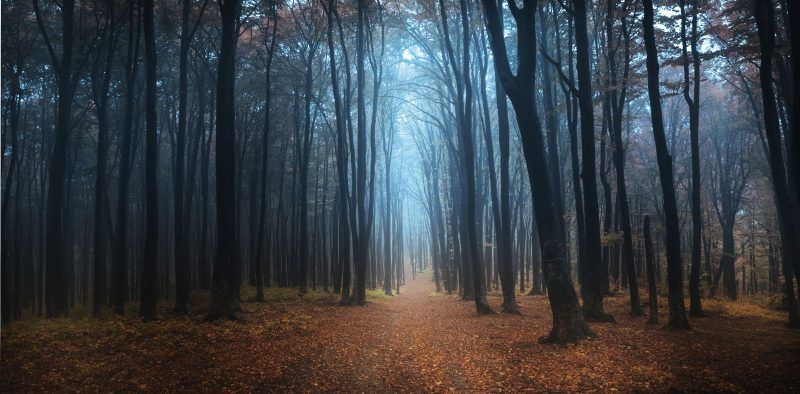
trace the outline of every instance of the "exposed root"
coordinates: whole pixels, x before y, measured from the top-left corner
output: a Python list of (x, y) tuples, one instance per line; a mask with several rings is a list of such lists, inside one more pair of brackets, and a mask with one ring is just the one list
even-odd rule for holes
[(504, 313), (521, 315), (521, 313), (518, 304), (515, 303), (517, 302), (512, 302), (508, 303), (504, 303), (501, 308), (501, 312)]
[(679, 314), (670, 317), (670, 321), (663, 328), (664, 330), (676, 332), (681, 331), (692, 331), (692, 328), (688, 320), (685, 315)]
[(597, 336), (595, 332), (589, 328), (588, 324), (584, 323), (575, 322), (575, 324), (559, 327), (553, 327), (548, 336), (542, 337), (537, 341), (543, 344), (550, 344), (565, 345), (568, 343), (576, 342), (585, 338), (593, 338)]
[(496, 313), (485, 301), (483, 302), (476, 302), (477, 310), (478, 314), (481, 315), (494, 314)]
[(590, 310), (585, 309), (583, 312), (584, 319), (591, 322), (606, 323), (614, 323), (616, 322), (613, 316), (604, 312), (603, 310), (594, 309)]
[(575, 342), (585, 338), (591, 338), (596, 337), (596, 333), (590, 328), (584, 316), (577, 307), (573, 309), (563, 311), (557, 315), (554, 314), (553, 327), (548, 336), (543, 337), (539, 339), (539, 343), (546, 343), (564, 345), (568, 343)]

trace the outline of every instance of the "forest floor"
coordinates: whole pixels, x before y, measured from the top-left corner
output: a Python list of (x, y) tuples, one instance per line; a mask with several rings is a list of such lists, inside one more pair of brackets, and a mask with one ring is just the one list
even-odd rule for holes
[[(259, 391), (429, 392), (546, 391), (731, 391), (800, 392), (800, 332), (785, 328), (784, 315), (749, 303), (705, 300), (710, 318), (692, 320), (694, 332), (673, 333), (645, 324), (645, 318), (629, 319), (624, 295), (608, 298), (605, 308), (617, 318), (617, 324), (591, 324), (598, 337), (565, 346), (539, 344), (536, 339), (547, 334), (551, 326), (549, 304), (544, 296), (517, 296), (523, 315), (476, 315), (474, 303), (435, 293), (429, 273), (424, 273), (401, 289), (401, 295), (390, 297), (372, 291), (368, 307), (339, 307), (334, 297), (317, 291), (301, 300), (289, 289), (268, 289), (269, 302), (258, 304), (245, 296), (243, 320), (204, 323), (201, 306), (190, 317), (172, 317), (165, 308), (160, 321), (144, 324), (132, 317), (96, 319), (77, 317), (48, 320), (28, 318), (3, 327), (0, 366), (0, 392), (39, 391)], [(495, 294), (489, 301), (497, 310), (502, 299)], [(665, 321), (666, 304), (662, 304), (661, 320)]]

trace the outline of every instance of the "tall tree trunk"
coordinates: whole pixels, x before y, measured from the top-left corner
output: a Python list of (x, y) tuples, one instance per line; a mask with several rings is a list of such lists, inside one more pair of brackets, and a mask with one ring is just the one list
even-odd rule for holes
[(556, 213), (557, 196), (550, 186), (548, 165), (545, 153), (544, 144), (535, 103), (535, 95), (529, 87), (533, 86), (535, 71), (536, 38), (535, 33), (535, 1), (524, 1), (524, 8), (516, 8), (516, 3), (512, 3), (512, 13), (517, 21), (518, 59), (518, 71), (516, 77), (511, 71), (502, 30), (499, 23), (500, 15), (497, 5), (493, 0), (482, 0), (495, 66), (499, 73), (502, 84), (513, 104), (518, 122), (537, 218), (536, 223), (541, 237), (543, 266), (553, 318), (553, 330), (543, 341), (559, 343), (573, 342), (582, 338), (595, 335), (584, 319), (569, 273), (564, 232), (564, 218)]
[(666, 327), (672, 330), (690, 330), (691, 326), (686, 316), (683, 291), (683, 280), (680, 247), (680, 227), (674, 186), (672, 160), (667, 145), (664, 130), (662, 109), (659, 88), (659, 64), (654, 31), (654, 14), (652, 0), (643, 0), (644, 11), (643, 28), (646, 51), (646, 63), (651, 117), (663, 198), (664, 217), (666, 232), (667, 263), (669, 295), (669, 321)]
[[(268, 247), (270, 240), (265, 234), (267, 225), (267, 213), (269, 206), (269, 197), (267, 191), (267, 184), (269, 180), (268, 167), (269, 148), (271, 127), (270, 123), (271, 119), (270, 115), (271, 105), (271, 69), (276, 40), (277, 22), (277, 12), (274, 8), (270, 10), (272, 22), (272, 29), (267, 47), (267, 53), (265, 91), (264, 124), (262, 139), (262, 160), (261, 164), (262, 174), (260, 193), (261, 203), (261, 207), (259, 212), (257, 245), (255, 259), (257, 293), (256, 298), (258, 302), (264, 302), (264, 296), (263, 290), (265, 278), (269, 283), (269, 270), (264, 274), (264, 266), (269, 267), (269, 251), (265, 252), (265, 246)], [(266, 257), (267, 262), (263, 261)]]
[[(19, 127), (19, 107), (21, 95), (21, 89), (19, 73), (13, 71), (7, 99), (5, 103), (8, 107), (6, 118), (9, 128), (3, 127), (4, 135), (10, 134), (10, 154), (6, 177), (3, 182), (2, 205), (2, 210), (0, 214), (0, 231), (2, 238), (2, 244), (7, 245), (11, 243), (10, 235), (9, 214), (11, 193), (12, 187), (20, 160), (20, 153), (18, 133)], [(2, 255), (2, 281), (0, 285), (2, 292), (2, 320), (6, 322), (10, 321), (12, 317), (12, 309), (9, 274), (11, 270), (10, 263), (11, 255), (9, 247), (3, 247), (0, 251)], [(3, 142), (3, 151), (7, 149)], [(17, 195), (17, 200), (21, 197)]]
[(367, 234), (366, 211), (366, 184), (367, 178), (366, 165), (366, 122), (364, 48), (367, 5), (366, 0), (357, 0), (356, 59), (356, 63), (357, 137), (357, 145), (355, 153), (357, 157), (355, 184), (354, 188), (356, 211), (355, 218), (351, 216), (351, 226), (358, 231), (354, 235), (356, 276), (356, 286), (355, 303), (362, 305), (366, 303), (367, 257), (369, 234)]
[(309, 254), (308, 229), (308, 200), (307, 196), (308, 172), (313, 135), (311, 113), (311, 108), (313, 77), (313, 61), (315, 50), (315, 43), (308, 42), (310, 48), (306, 54), (306, 64), (304, 94), (304, 126), (302, 139), (298, 139), (298, 145), (301, 141), (302, 148), (297, 152), (301, 155), (298, 159), (299, 163), (299, 202), (300, 206), (299, 213), (299, 227), (298, 231), (299, 239), (299, 273), (299, 292), (301, 296), (307, 293)]
[(462, 29), (462, 48), (463, 52), (461, 69), (459, 70), (450, 37), (446, 11), (443, 0), (439, 0), (439, 4), (445, 43), (452, 72), (456, 81), (457, 95), (456, 122), (459, 127), (460, 164), (463, 168), (461, 175), (461, 194), (464, 198), (463, 207), (466, 216), (459, 219), (465, 227), (464, 232), (466, 236), (463, 241), (466, 245), (461, 244), (469, 258), (469, 264), (471, 283), (466, 282), (464, 286), (471, 286), (475, 300), (477, 312), (481, 314), (494, 313), (486, 301), (485, 277), (476, 226), (476, 194), (474, 157), (475, 153), (472, 132), (472, 121), (473, 91), (471, 83), (470, 60), (469, 16), (466, 0), (460, 0), (460, 6)]
[(692, 234), (690, 275), (689, 282), (690, 308), (689, 315), (695, 317), (705, 316), (700, 299), (701, 295), (699, 286), (702, 243), (701, 188), (699, 141), (700, 60), (697, 48), (698, 33), (697, 20), (697, 0), (692, 1), (692, 24), (690, 40), (692, 54), (693, 74), (693, 91), (690, 95), (690, 78), (686, 31), (687, 17), (685, 10), (685, 0), (680, 0), (681, 18), (681, 36), (684, 78), (683, 95), (689, 109), (690, 121), (690, 134), (692, 177), (691, 198)]
[(383, 230), (384, 234), (383, 245), (384, 272), (383, 285), (383, 290), (386, 295), (392, 295), (392, 252), (391, 229), (391, 205), (390, 201), (392, 197), (391, 184), (391, 159), (393, 144), (393, 135), (386, 136), (387, 133), (391, 133), (393, 129), (384, 130), (383, 142), (384, 158), (384, 171), (385, 192), (384, 207)]
[[(334, 98), (336, 125), (336, 154), (338, 186), (338, 193), (337, 197), (338, 205), (338, 249), (339, 253), (337, 263), (342, 280), (341, 287), (341, 304), (350, 304), (350, 256), (351, 236), (348, 218), (350, 200), (349, 191), (347, 165), (348, 161), (347, 156), (346, 119), (343, 113), (343, 106), (338, 78), (335, 55), (332, 14), (335, 14), (338, 21), (338, 14), (336, 10), (336, 0), (328, 0), (326, 9), (327, 23), (327, 37), (331, 75), (331, 82)], [(339, 275), (336, 275), (336, 283), (339, 283)], [(349, 68), (347, 73), (349, 81)]]
[(216, 144), (217, 246), (213, 270), (211, 307), (206, 319), (211, 321), (221, 318), (236, 319), (240, 306), (239, 295), (241, 278), (239, 256), (239, 242), (237, 233), (235, 176), (236, 172), (235, 141), (235, 110), (234, 101), (236, 45), (238, 38), (238, 25), (241, 6), (241, 0), (220, 0), (222, 24), (217, 83), (217, 107)]
[[(67, 295), (68, 290), (63, 251), (64, 247), (62, 221), (67, 212), (63, 212), (65, 181), (74, 92), (72, 81), (73, 71), (74, 22), (73, 17), (75, 0), (64, 0), (61, 9), (62, 27), (61, 31), (62, 45), (62, 54), (60, 60), (56, 55), (48, 39), (46, 40), (57, 82), (57, 112), (54, 138), (51, 157), (48, 166), (48, 184), (46, 218), (46, 295), (46, 313), (48, 318), (62, 316), (68, 312)], [(33, 5), (42, 35), (47, 39), (47, 32), (40, 15), (38, 1), (34, 1)]]
[(129, 1), (128, 8), (128, 40), (127, 55), (125, 67), (125, 102), (124, 119), (120, 147), (120, 162), (116, 224), (117, 228), (115, 234), (112, 270), (112, 297), (116, 315), (123, 315), (125, 305), (128, 299), (128, 278), (129, 264), (128, 235), (129, 227), (128, 223), (129, 201), (129, 186), (133, 163), (133, 137), (135, 119), (134, 108), (136, 100), (135, 92), (139, 44), (141, 34), (140, 23), (141, 17), (140, 13), (135, 14), (135, 1)]
[(108, 130), (107, 107), (114, 53), (116, 46), (116, 34), (114, 24), (114, 11), (115, 5), (109, 0), (106, 3), (106, 15), (105, 37), (107, 48), (105, 53), (106, 57), (101, 78), (98, 74), (99, 62), (92, 79), (93, 95), (95, 99), (98, 128), (97, 137), (97, 170), (95, 182), (94, 200), (94, 260), (93, 283), (93, 298), (92, 315), (97, 316), (100, 312), (107, 299), (106, 266), (107, 247), (109, 239), (107, 235), (105, 215), (106, 201), (108, 141)]
[[(633, 241), (632, 229), (625, 177), (625, 151), (622, 139), (622, 120), (627, 90), (627, 84), (630, 60), (630, 53), (629, 49), (630, 33), (627, 27), (627, 18), (623, 16), (621, 25), (624, 43), (624, 60), (622, 80), (623, 87), (617, 92), (616, 63), (616, 51), (609, 48), (609, 68), (611, 72), (610, 84), (613, 88), (610, 99), (611, 109), (610, 114), (612, 118), (611, 125), (614, 149), (612, 154), (616, 173), (618, 216), (623, 232), (623, 242), (622, 253), (630, 297), (630, 315), (635, 316), (640, 316), (644, 314), (641, 305), (638, 287), (636, 268), (634, 260)], [(609, 40), (613, 37), (613, 29), (612, 22), (613, 8), (609, 1), (607, 25), (607, 36)], [(616, 259), (612, 259), (616, 265)]]
[(793, 281), (793, 270), (797, 269), (798, 261), (800, 257), (800, 246), (797, 242), (797, 232), (786, 181), (786, 173), (781, 143), (774, 89), (772, 79), (772, 63), (774, 55), (774, 46), (775, 24), (773, 7), (771, 1), (763, 0), (754, 1), (754, 13), (757, 25), (760, 44), (760, 55), (761, 65), (759, 73), (761, 85), (764, 121), (769, 157), (769, 161), (781, 235), (783, 272), (785, 281), (785, 287), (790, 327), (800, 328), (800, 317), (794, 292)]
[(184, 189), (186, 182), (184, 178), (185, 168), (186, 135), (188, 116), (187, 112), (188, 90), (188, 58), (191, 36), (189, 29), (189, 21), (192, 5), (192, 0), (182, 0), (181, 30), (179, 54), (178, 119), (178, 127), (176, 135), (174, 190), (174, 233), (175, 247), (174, 251), (175, 297), (174, 312), (180, 315), (188, 313), (189, 282), (188, 255), (186, 232), (186, 228), (184, 220)]
[(597, 186), (596, 181), (594, 125), (594, 116), (591, 87), (591, 59), (586, 21), (587, 7), (585, 0), (573, 0), (575, 28), (575, 38), (577, 50), (578, 96), (580, 110), (581, 130), (581, 150), (582, 154), (581, 171), (581, 177), (583, 185), (585, 232), (587, 258), (582, 260), (582, 275), (581, 292), (584, 316), (591, 321), (614, 322), (613, 317), (605, 313), (603, 307), (604, 287), (602, 283), (608, 279), (603, 275)]
[[(501, 164), (505, 163), (505, 169), (501, 168), (501, 183), (504, 174), (506, 185), (500, 185), (500, 193), (498, 193), (497, 174), (491, 130), (491, 118), (487, 90), (486, 76), (488, 68), (488, 56), (486, 52), (485, 35), (481, 31), (481, 48), (479, 52), (482, 56), (480, 74), (480, 96), (482, 107), (484, 123), (484, 137), (488, 167), (490, 191), (495, 240), (496, 260), (501, 276), (503, 300), (502, 312), (509, 313), (519, 313), (519, 308), (516, 302), (513, 283), (509, 286), (505, 285), (512, 281), (502, 275), (506, 268), (510, 270), (510, 259), (501, 260), (501, 253), (505, 256), (506, 240), (504, 233), (508, 221), (504, 221), (503, 215), (505, 211), (504, 205), (508, 200), (508, 120), (505, 94), (496, 73), (495, 78), (496, 90), (500, 90), (496, 98), (498, 110), (498, 129), (503, 129), (498, 133), (500, 139), (506, 138), (505, 146), (501, 148), (500, 156)], [(506, 196), (502, 195), (505, 190)]]
[[(515, 301), (515, 286), (513, 276), (511, 256), (511, 235), (510, 182), (509, 164), (510, 158), (510, 129), (508, 113), (507, 97), (499, 74), (495, 68), (495, 82), (496, 102), (498, 114), (498, 127), (500, 174), (500, 190), (499, 199), (502, 229), (497, 256), (499, 263), (498, 268), (504, 300), (504, 310), (507, 299)], [(503, 28), (503, 21), (501, 17), (499, 23), (501, 31)], [(502, 5), (502, 0), (497, 0), (498, 4)]]
[(158, 298), (157, 270), (158, 266), (158, 182), (157, 178), (158, 164), (158, 140), (156, 110), (157, 99), (156, 94), (156, 63), (154, 9), (154, 0), (144, 0), (143, 24), (145, 40), (145, 61), (146, 81), (145, 104), (146, 132), (145, 186), (146, 220), (144, 252), (144, 257), (141, 275), (141, 282), (140, 315), (145, 322), (154, 320), (156, 316), (156, 306)]
[(649, 308), (649, 316), (647, 324), (658, 324), (658, 304), (656, 283), (652, 244), (651, 240), (650, 223), (649, 215), (644, 217), (644, 231), (645, 255), (649, 298), (648, 302)]

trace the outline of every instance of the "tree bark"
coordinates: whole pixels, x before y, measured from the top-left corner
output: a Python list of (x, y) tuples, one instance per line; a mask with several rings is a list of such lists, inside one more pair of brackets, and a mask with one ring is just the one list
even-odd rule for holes
[(154, 8), (154, 0), (145, 0), (143, 10), (143, 24), (145, 40), (145, 71), (146, 76), (145, 87), (145, 116), (146, 120), (145, 139), (145, 183), (146, 225), (145, 232), (144, 257), (141, 275), (140, 315), (145, 322), (156, 320), (156, 307), (158, 299), (157, 268), (158, 269), (158, 182), (157, 178), (158, 164), (158, 140), (156, 110), (157, 99), (156, 94), (156, 66)]
[(653, 258), (653, 249), (651, 240), (650, 225), (650, 221), (649, 216), (644, 216), (644, 231), (645, 253), (649, 298), (648, 302), (649, 306), (649, 317), (646, 324), (658, 324), (658, 305), (654, 263)]
[(666, 327), (672, 330), (692, 330), (686, 315), (683, 292), (683, 280), (680, 247), (680, 227), (674, 185), (672, 163), (672, 158), (669, 153), (664, 132), (663, 118), (659, 88), (659, 65), (654, 30), (654, 14), (652, 0), (643, 0), (644, 12), (643, 29), (646, 51), (646, 64), (651, 117), (663, 198), (663, 204), (666, 233), (666, 243), (669, 296), (669, 321)]
[(38, 1), (33, 2), (38, 24), (46, 40), (57, 82), (57, 110), (54, 140), (52, 146), (52, 153), (48, 166), (48, 182), (46, 224), (46, 294), (46, 313), (48, 318), (58, 317), (68, 313), (67, 297), (68, 287), (64, 260), (63, 219), (64, 191), (71, 124), (74, 93), (72, 81), (73, 70), (74, 23), (73, 19), (75, 0), (64, 0), (61, 9), (62, 27), (61, 31), (62, 43), (62, 54), (60, 60), (56, 55), (47, 37), (47, 33), (40, 16)]
[(699, 286), (700, 280), (700, 273), (702, 242), (701, 184), (699, 142), (700, 67), (701, 60), (697, 50), (698, 30), (697, 23), (697, 0), (692, 1), (692, 24), (690, 41), (693, 69), (693, 90), (690, 95), (690, 84), (689, 61), (687, 46), (685, 0), (680, 0), (681, 18), (681, 34), (684, 80), (683, 95), (689, 109), (690, 123), (691, 167), (692, 174), (691, 199), (692, 233), (690, 277), (689, 283), (690, 305), (689, 316), (698, 317), (705, 316), (701, 302), (701, 295)]
[(217, 248), (213, 271), (211, 307), (206, 319), (212, 321), (220, 318), (237, 319), (237, 314), (240, 309), (239, 298), (240, 283), (239, 242), (237, 235), (235, 181), (236, 168), (235, 145), (235, 110), (234, 101), (236, 45), (238, 38), (238, 23), (241, 6), (241, 0), (220, 0), (220, 8), (222, 19), (221, 42), (217, 81), (216, 165), (217, 223)]
[(94, 258), (92, 315), (97, 316), (100, 312), (107, 299), (106, 262), (108, 241), (105, 218), (107, 175), (106, 171), (108, 151), (108, 121), (107, 114), (108, 98), (114, 54), (116, 43), (116, 34), (114, 24), (114, 11), (115, 5), (110, 0), (106, 2), (106, 12), (108, 12), (105, 28), (106, 57), (101, 78), (98, 74), (100, 70), (96, 70), (92, 78), (92, 86), (95, 99), (98, 128), (97, 163), (97, 170), (94, 195), (95, 204), (94, 211)]
[(781, 235), (783, 271), (789, 316), (789, 326), (800, 329), (800, 317), (794, 292), (793, 281), (793, 271), (798, 263), (800, 245), (796, 243), (797, 231), (787, 188), (786, 178), (780, 133), (778, 125), (778, 116), (775, 100), (775, 94), (772, 79), (772, 63), (774, 55), (774, 43), (775, 27), (774, 12), (771, 1), (766, 0), (758, 0), (753, 3), (760, 44), (760, 58), (761, 64), (759, 73), (761, 85), (765, 132), (768, 146), (769, 161)]
[(542, 247), (543, 266), (553, 318), (553, 328), (550, 334), (541, 340), (546, 342), (563, 343), (576, 341), (587, 336), (595, 335), (584, 319), (569, 273), (564, 235), (564, 219), (556, 213), (556, 201), (557, 197), (549, 182), (549, 171), (544, 148), (544, 142), (535, 105), (535, 95), (529, 87), (533, 86), (535, 71), (536, 38), (535, 33), (535, 1), (525, 1), (522, 9), (512, 2), (512, 14), (517, 21), (518, 59), (518, 70), (516, 76), (511, 73), (504, 37), (499, 22), (501, 17), (496, 3), (492, 0), (482, 0), (495, 66), (500, 75), (501, 82), (514, 107), (522, 139), (523, 152), (527, 166)]
[(591, 64), (587, 26), (587, 6), (585, 0), (573, 0), (575, 28), (575, 38), (577, 50), (578, 100), (580, 109), (581, 131), (581, 150), (582, 154), (581, 171), (581, 177), (583, 184), (585, 235), (587, 258), (583, 259), (580, 268), (583, 272), (581, 286), (581, 292), (584, 316), (590, 321), (613, 322), (613, 317), (604, 312), (603, 305), (603, 299), (604, 295), (603, 282), (608, 280), (603, 277), (598, 200), (595, 160), (594, 116), (591, 87)]

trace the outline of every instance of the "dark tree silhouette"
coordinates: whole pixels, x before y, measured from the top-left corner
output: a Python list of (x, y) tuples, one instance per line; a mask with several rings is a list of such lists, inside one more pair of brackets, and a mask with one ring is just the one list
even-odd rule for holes
[[(705, 316), (700, 299), (701, 295), (699, 286), (700, 280), (701, 248), (702, 228), (701, 184), (699, 142), (700, 75), (701, 58), (698, 51), (698, 0), (693, 0), (691, 12), (692, 17), (691, 30), (687, 45), (687, 17), (685, 9), (685, 0), (680, 0), (681, 17), (681, 42), (684, 78), (683, 95), (689, 109), (692, 179), (691, 186), (691, 205), (692, 227), (691, 259), (689, 288), (690, 300), (690, 316), (699, 317)], [(689, 45), (691, 47), (692, 79), (690, 83), (689, 59), (688, 50)], [(690, 94), (690, 84), (692, 88)]]
[(652, 239), (651, 241), (650, 221), (649, 216), (645, 216), (643, 225), (644, 229), (645, 256), (649, 297), (648, 301), (649, 309), (649, 316), (646, 324), (658, 324), (658, 306), (656, 282), (654, 269)]
[(758, 32), (761, 64), (759, 74), (761, 85), (764, 127), (764, 131), (766, 135), (770, 167), (782, 242), (783, 271), (785, 282), (785, 288), (790, 327), (800, 328), (800, 317), (792, 283), (793, 279), (793, 270), (797, 269), (800, 253), (800, 245), (796, 244), (797, 230), (786, 181), (786, 172), (782, 150), (782, 146), (778, 120), (778, 113), (775, 102), (775, 94), (772, 79), (772, 65), (775, 48), (775, 29), (774, 10), (770, 1), (753, 1), (755, 19)]
[(558, 343), (571, 342), (594, 334), (584, 319), (569, 274), (565, 241), (563, 217), (559, 216), (556, 209), (557, 196), (549, 181), (549, 171), (544, 148), (544, 139), (541, 132), (533, 91), (527, 88), (533, 85), (535, 73), (536, 36), (535, 31), (535, 1), (525, 1), (522, 8), (518, 8), (514, 2), (509, 3), (516, 25), (518, 45), (518, 64), (516, 76), (511, 71), (505, 42), (499, 21), (501, 17), (496, 3), (491, 0), (482, 0), (486, 24), (489, 33), (495, 67), (498, 71), (503, 86), (514, 107), (520, 132), (537, 218), (537, 225), (541, 239), (543, 268), (553, 315), (553, 329), (545, 340)]
[(686, 316), (683, 291), (683, 281), (680, 248), (680, 233), (679, 222), (673, 175), (672, 158), (669, 153), (665, 136), (659, 84), (659, 64), (654, 31), (654, 14), (652, 0), (643, 0), (644, 13), (643, 22), (643, 29), (646, 52), (646, 63), (649, 99), (652, 124), (662, 193), (664, 214), (666, 230), (667, 278), (669, 290), (669, 320), (666, 327), (673, 330), (681, 330), (692, 329)]
[(241, 0), (219, 0), (219, 6), (222, 19), (221, 43), (217, 76), (216, 174), (217, 216), (217, 250), (213, 270), (211, 307), (206, 320), (215, 320), (221, 318), (236, 319), (240, 306), (239, 294), (241, 283), (239, 252), (239, 242), (237, 234), (235, 181), (236, 165), (235, 148), (236, 144), (235, 137), (234, 75)]
[(581, 292), (584, 316), (590, 321), (614, 321), (613, 317), (604, 312), (603, 305), (604, 287), (603, 283), (609, 279), (604, 275), (600, 237), (600, 226), (595, 161), (594, 112), (592, 100), (592, 75), (586, 17), (588, 11), (586, 0), (573, 0), (573, 13), (575, 25), (575, 39), (577, 50), (576, 63), (578, 78), (578, 101), (580, 110), (581, 138), (581, 179), (583, 186), (584, 219), (585, 223), (584, 230), (587, 258), (583, 259), (579, 268), (581, 272)]
[(158, 299), (157, 275), (158, 263), (158, 184), (157, 176), (158, 156), (158, 135), (157, 131), (156, 96), (156, 60), (153, 0), (144, 0), (143, 9), (143, 25), (145, 41), (145, 116), (146, 120), (145, 137), (146, 144), (145, 161), (145, 188), (146, 222), (143, 266), (141, 272), (141, 282), (140, 315), (145, 322), (156, 319), (156, 307)]
[(66, 314), (68, 310), (68, 284), (66, 280), (66, 265), (63, 260), (65, 256), (63, 217), (66, 213), (62, 211), (64, 203), (67, 163), (75, 85), (78, 74), (73, 72), (74, 25), (75, 0), (65, 0), (61, 7), (61, 37), (62, 41), (61, 56), (57, 55), (42, 18), (38, 0), (34, 0), (33, 5), (39, 26), (50, 56), (51, 65), (56, 77), (57, 85), (57, 111), (54, 140), (52, 146), (52, 154), (49, 160), (46, 225), (46, 250), (46, 309), (48, 317), (56, 317)]

